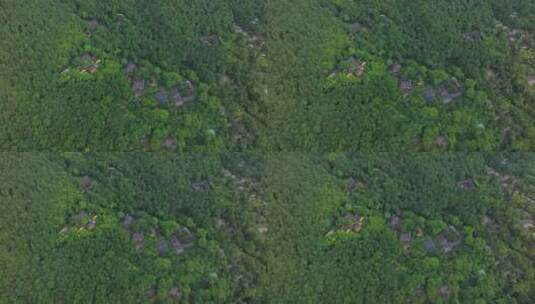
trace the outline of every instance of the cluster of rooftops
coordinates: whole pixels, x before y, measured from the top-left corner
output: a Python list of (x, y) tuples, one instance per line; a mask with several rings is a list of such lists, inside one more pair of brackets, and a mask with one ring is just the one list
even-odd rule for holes
[[(436, 86), (427, 86), (422, 95), (425, 101), (429, 103), (433, 103), (440, 99), (444, 103), (449, 103), (457, 99), (462, 97), (464, 89), (463, 86), (456, 78), (452, 77)], [(401, 76), (402, 67), (399, 63), (395, 63), (390, 66), (390, 69), (395, 78), (397, 79), (399, 88), (408, 96), (413, 90), (413, 81), (405, 78)]]
[[(153, 96), (160, 105), (165, 105), (171, 102), (178, 107), (195, 100), (196, 96), (196, 90), (192, 82), (188, 80), (186, 80), (181, 83), (169, 89), (164, 88), (160, 88)], [(138, 67), (134, 62), (128, 62), (124, 67), (124, 72), (132, 84), (132, 88), (138, 97), (144, 95), (149, 87), (157, 87), (158, 85), (157, 81), (153, 80), (149, 81), (136, 77), (135, 72)]]

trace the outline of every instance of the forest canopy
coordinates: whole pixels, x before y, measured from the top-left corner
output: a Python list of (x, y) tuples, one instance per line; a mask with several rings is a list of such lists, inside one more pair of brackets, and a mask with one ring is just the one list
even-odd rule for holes
[(535, 269), (533, 265), (533, 205), (535, 170), (534, 154), (385, 154), (375, 155), (340, 153), (321, 155), (295, 153), (266, 156), (236, 153), (215, 155), (150, 153), (45, 154), (41, 153), (5, 154), (1, 155), (0, 192), (0, 303), (288, 303), (406, 303), (507, 303), (530, 303), (534, 296)]
[(22, 1), (2, 0), (0, 4), (1, 34), (4, 42), (0, 48), (0, 124), (5, 131), (0, 134), (2, 151), (180, 151), (184, 152), (259, 151), (285, 152), (382, 151), (531, 151), (534, 147), (535, 133), (533, 108), (535, 79), (534, 28), (535, 4), (526, 0), (448, 1), (386, 1), (326, 0), (264, 1), (204, 0), (192, 1), (160, 0), (147, 2), (131, 1), (88, 1), (66, 0)]
[(535, 298), (535, 0), (197, 0), (0, 0), (0, 303), (42, 303), (420, 303), (533, 304)]

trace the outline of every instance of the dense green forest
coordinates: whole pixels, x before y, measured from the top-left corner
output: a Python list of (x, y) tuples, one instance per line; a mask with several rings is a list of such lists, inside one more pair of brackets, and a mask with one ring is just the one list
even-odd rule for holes
[(317, 151), (326, 152), (352, 150), (409, 151), (530, 151), (534, 149), (535, 133), (533, 106), (535, 78), (534, 39), (535, 3), (524, 0), (449, 1), (439, 0), (398, 1), (326, 0), (261, 1), (247, 0), (158, 0), (154, 1), (2, 0), (0, 4), (0, 31), (3, 42), (0, 48), (0, 124), (2, 128), (0, 143), (3, 151), (158, 151), (163, 150), (197, 152), (240, 151)]
[(535, 289), (533, 202), (535, 191), (535, 154), (382, 154), (376, 155), (337, 153), (322, 155), (296, 153), (262, 156), (256, 154), (178, 155), (163, 153), (104, 153), (90, 154), (68, 153), (5, 153), (1, 155), (0, 188), (0, 303), (431, 303), (533, 303)]
[(533, 1), (454, 1), (430, 0), (409, 1), (315, 0), (299, 1), (271, 1), (268, 51), (270, 64), (266, 82), (270, 90), (266, 100), (270, 124), (266, 130), (266, 146), (272, 149), (327, 152), (348, 150), (413, 151), (464, 151), (533, 150), (534, 134), (533, 91), (534, 43), (535, 5)]
[(535, 304), (535, 0), (0, 0), (0, 303), (472, 303)]
[(269, 163), (266, 175), (266, 201), (271, 212), (270, 225), (272, 233), (268, 239), (267, 272), (263, 282), (271, 303), (531, 303), (535, 297), (533, 286), (535, 277), (533, 258), (533, 179), (535, 171), (533, 155), (435, 154), (389, 154), (376, 155), (331, 154), (323, 157), (285, 154)]
[(257, 108), (254, 78), (254, 60), (263, 53), (264, 37), (259, 34), (264, 25), (263, 3), (255, 1), (220, 0), (216, 1), (125, 1), (1, 0), (0, 5), (1, 36), (4, 42), (0, 48), (0, 101), (2, 133), (0, 141), (3, 150), (26, 151), (30, 150), (91, 151), (171, 150), (210, 151), (237, 149), (245, 147), (253, 141), (251, 134), (255, 129), (251, 114)]
[(0, 226), (0, 303), (129, 303), (148, 302), (169, 303), (179, 301), (186, 303), (201, 303), (248, 302), (258, 294), (258, 272), (265, 267), (262, 261), (264, 210), (259, 183), (261, 164), (253, 155), (205, 156), (191, 155), (180, 157), (163, 154), (109, 154), (87, 155), (69, 153), (49, 155), (28, 153), (1, 155)]

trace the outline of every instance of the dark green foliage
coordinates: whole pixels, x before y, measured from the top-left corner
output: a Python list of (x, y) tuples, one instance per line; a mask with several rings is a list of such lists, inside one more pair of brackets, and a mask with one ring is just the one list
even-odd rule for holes
[(60, 170), (58, 166), (47, 161), (45, 157), (28, 154), (18, 155), (0, 154), (0, 214), (0, 263), (1, 267), (0, 292), (2, 296), (1, 303), (20, 302), (26, 303), (50, 300), (44, 293), (55, 286), (50, 280), (49, 273), (54, 267), (51, 262), (52, 249), (51, 242), (56, 234), (61, 230), (65, 208), (79, 200), (80, 196), (73, 184), (69, 182), (66, 175)]

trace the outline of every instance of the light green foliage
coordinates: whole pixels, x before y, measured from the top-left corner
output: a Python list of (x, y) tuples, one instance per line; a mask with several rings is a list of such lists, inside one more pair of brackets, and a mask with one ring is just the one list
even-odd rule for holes
[(172, 72), (167, 72), (162, 75), (162, 80), (165, 86), (165, 87), (170, 88), (176, 85), (181, 82), (182, 78), (182, 76), (180, 76), (180, 74)]

